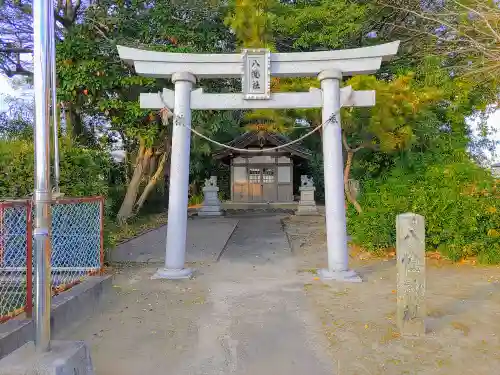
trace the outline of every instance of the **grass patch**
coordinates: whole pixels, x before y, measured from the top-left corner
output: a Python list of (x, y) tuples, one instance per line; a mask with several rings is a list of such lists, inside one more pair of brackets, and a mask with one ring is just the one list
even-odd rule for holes
[(300, 274), (305, 273), (309, 273), (313, 275), (317, 275), (318, 273), (317, 274), (317, 269), (313, 268), (315, 269), (300, 269), (296, 272)]
[[(167, 219), (168, 215), (167, 212), (162, 212), (158, 213), (155, 213), (139, 215), (129, 219), (126, 223), (120, 225), (115, 221), (111, 219), (105, 220), (104, 227), (104, 245), (106, 256), (109, 251), (121, 243), (134, 238), (151, 230), (153, 230), (167, 224)], [(196, 202), (190, 201), (189, 208), (194, 210), (202, 205), (196, 204)]]
[(105, 223), (105, 248), (108, 251), (123, 242), (129, 240), (150, 230), (155, 229), (164, 225), (167, 223), (167, 212), (140, 216), (132, 218), (125, 223), (120, 225), (114, 221), (108, 219)]

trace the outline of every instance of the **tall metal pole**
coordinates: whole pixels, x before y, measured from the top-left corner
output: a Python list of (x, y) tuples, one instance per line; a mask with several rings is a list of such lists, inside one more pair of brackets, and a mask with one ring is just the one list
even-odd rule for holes
[(60, 171), (58, 133), (58, 120), (57, 97), (57, 88), (56, 84), (57, 80), (56, 61), (56, 50), (55, 41), (56, 37), (55, 32), (55, 21), (53, 1), (49, 1), (50, 5), (49, 16), (49, 28), (50, 54), (51, 62), (50, 66), (51, 78), (52, 100), (53, 135), (54, 161), (54, 191), (59, 194)]
[(51, 197), (50, 182), (50, 66), (50, 38), (49, 17), (52, 0), (33, 0), (34, 60), (35, 124), (35, 191), (34, 195), (35, 211), (35, 225), (34, 234), (36, 247), (36, 269), (35, 278), (36, 282), (35, 339), (35, 344), (37, 351), (44, 352), (50, 350), (50, 311), (51, 299), (50, 276), (50, 223), (51, 219), (50, 210)]

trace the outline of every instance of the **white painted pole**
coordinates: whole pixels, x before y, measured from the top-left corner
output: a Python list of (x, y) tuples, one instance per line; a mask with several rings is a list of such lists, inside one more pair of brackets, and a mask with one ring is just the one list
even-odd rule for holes
[(323, 130), (322, 137), (324, 172), (325, 204), (325, 212), (328, 255), (328, 269), (320, 270), (321, 279), (357, 282), (361, 281), (355, 272), (348, 270), (348, 252), (343, 175), (344, 164), (343, 160), (340, 110), (340, 82), (342, 78), (342, 71), (328, 70), (320, 73), (318, 77), (320, 81), (323, 94), (323, 107), (322, 112)]
[(34, 230), (36, 257), (35, 284), (36, 288), (35, 315), (35, 344), (37, 351), (44, 352), (50, 350), (50, 315), (51, 299), (50, 276), (50, 223), (51, 219), (50, 212), (51, 197), (50, 180), (50, 50), (49, 40), (51, 31), (49, 25), (50, 0), (33, 0), (34, 59), (34, 78), (35, 112), (35, 188), (34, 196), (35, 212), (35, 226)]
[(192, 87), (196, 82), (196, 77), (190, 73), (175, 73), (172, 77), (175, 87), (174, 116), (173, 120), (169, 198), (165, 267), (156, 272), (153, 278), (176, 279), (191, 277), (192, 270), (184, 267), (186, 254), (187, 224), (188, 191), (189, 187), (190, 140), (191, 112), (190, 104)]

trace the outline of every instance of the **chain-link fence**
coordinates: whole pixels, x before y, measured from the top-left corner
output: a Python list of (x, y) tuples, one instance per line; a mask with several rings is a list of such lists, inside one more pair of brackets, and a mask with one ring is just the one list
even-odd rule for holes
[(27, 240), (32, 238), (31, 205), (24, 201), (17, 201), (13, 202), (0, 202), (0, 319), (5, 320), (12, 316), (16, 315), (25, 310), (30, 313), (31, 304), (26, 303), (32, 300), (32, 272), (27, 272), (26, 264), (32, 264), (32, 240)]
[[(103, 264), (103, 217), (104, 201), (102, 197), (62, 199), (52, 202), (51, 269), (51, 280), (53, 295), (70, 287), (81, 281), (86, 277), (100, 272)], [(0, 202), (0, 323), (24, 311), (30, 317), (32, 310), (34, 293), (33, 288), (33, 280), (35, 265), (33, 230), (34, 210), (32, 201), (21, 200), (17, 201)]]

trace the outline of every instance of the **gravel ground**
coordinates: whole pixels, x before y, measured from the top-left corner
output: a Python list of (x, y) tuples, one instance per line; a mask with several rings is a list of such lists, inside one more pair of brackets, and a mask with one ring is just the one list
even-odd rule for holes
[(320, 320), (310, 311), (303, 286), (311, 279), (311, 275), (297, 274), (292, 254), (279, 217), (275, 216), (241, 218), (219, 262), (207, 261), (191, 264), (198, 270), (193, 280), (173, 281), (149, 279), (156, 269), (151, 266), (131, 266), (117, 271), (114, 280), (114, 293), (109, 294), (100, 312), (60, 334), (61, 339), (86, 340), (90, 346), (97, 375), (135, 375), (139, 374), (206, 375), (236, 374), (243, 375), (302, 375), (309, 373), (316, 375), (334, 375), (337, 366), (327, 351), (327, 340), (322, 333)]
[(95, 315), (68, 328), (59, 339), (85, 339), (90, 345), (97, 375), (131, 374), (219, 375), (223, 374), (264, 375), (289, 374), (388, 375), (417, 374), (435, 375), (496, 374), (500, 365), (500, 296), (499, 291), (500, 267), (480, 267), (472, 264), (454, 264), (438, 259), (427, 259), (427, 334), (421, 338), (401, 338), (395, 324), (396, 296), (396, 268), (392, 253), (382, 259), (351, 249), (350, 264), (364, 279), (364, 283), (354, 284), (319, 281), (314, 272), (326, 264), (326, 249), (323, 217), (302, 217), (256, 216), (241, 218), (218, 262), (209, 260), (190, 264), (198, 270), (193, 280), (176, 281), (150, 280), (156, 269), (151, 265), (138, 265), (115, 269), (114, 288)]
[[(360, 284), (324, 284), (314, 277), (304, 287), (311, 310), (322, 323), (322, 329), (329, 342), (328, 349), (333, 358), (338, 359), (339, 375), (400, 375), (404, 374), (453, 375), (472, 374), (476, 375), (496, 373), (500, 367), (500, 267), (485, 267), (472, 264), (453, 264), (443, 260), (427, 259), (427, 284), (426, 299), (428, 315), (426, 336), (422, 338), (401, 338), (395, 325), (396, 300), (396, 266), (392, 254), (384, 258), (376, 258), (360, 251), (351, 251), (350, 257), (351, 267), (358, 271), (365, 281)], [(297, 266), (300, 272), (312, 274), (313, 270), (326, 264), (326, 249), (323, 217), (292, 217), (285, 220), (286, 231), (291, 242)]]

